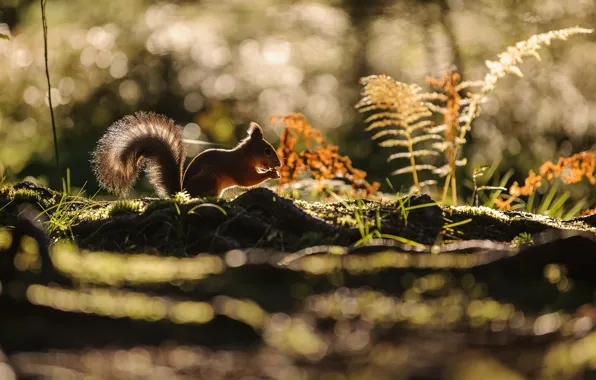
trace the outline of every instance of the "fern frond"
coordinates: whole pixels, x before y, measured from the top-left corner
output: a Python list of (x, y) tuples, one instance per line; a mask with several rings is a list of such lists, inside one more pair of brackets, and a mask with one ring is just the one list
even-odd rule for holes
[(448, 99), (446, 95), (441, 93), (435, 92), (431, 92), (433, 93), (422, 93), (420, 97), (422, 101), (437, 101), (446, 102)]
[(432, 171), (437, 169), (436, 167), (432, 165), (425, 164), (423, 165), (409, 166), (399, 169), (391, 173), (393, 175), (397, 175), (409, 173), (414, 173), (412, 172), (424, 170)]
[(380, 143), (379, 142), (379, 146), (384, 147), (408, 147), (411, 145), (409, 141), (409, 140), (390, 139), (392, 140), (387, 140)]
[(419, 151), (407, 152), (401, 152), (393, 154), (388, 157), (387, 161), (391, 161), (395, 159), (402, 158), (418, 157), (427, 156), (438, 156), (439, 152), (432, 150), (417, 150)]
[[(465, 141), (465, 136), (471, 129), (471, 123), (477, 117), (480, 104), (485, 101), (486, 97), (495, 87), (496, 82), (508, 73), (512, 73), (519, 76), (523, 76), (518, 66), (522, 61), (524, 57), (533, 57), (540, 61), (541, 58), (537, 51), (544, 46), (549, 46), (553, 40), (566, 40), (570, 36), (578, 34), (589, 34), (593, 32), (593, 29), (577, 27), (572, 27), (540, 34), (534, 35), (528, 39), (517, 43), (513, 46), (508, 47), (507, 50), (497, 55), (498, 61), (486, 61), (486, 65), (490, 71), (485, 75), (482, 85), (480, 93), (468, 95), (469, 102), (462, 112), (460, 120), (461, 123), (459, 137), (460, 141)], [(454, 151), (454, 157), (457, 158), (462, 144), (456, 144)], [(449, 173), (446, 182), (446, 186), (450, 179), (455, 173)], [(478, 82), (470, 82), (469, 86), (475, 86), (479, 84)]]
[(425, 102), (425, 104), (429, 110), (436, 113), (445, 114), (447, 111), (448, 110), (444, 107), (439, 106), (435, 104), (429, 102)]
[[(539, 49), (550, 44), (554, 40), (565, 40), (571, 35), (593, 33), (592, 29), (573, 27), (535, 35), (508, 48), (498, 56), (496, 61), (486, 61), (488, 72), (482, 81), (462, 81), (458, 73), (447, 72), (442, 79), (427, 78), (427, 84), (439, 88), (437, 92), (422, 93), (420, 86), (399, 82), (386, 75), (375, 75), (361, 78), (360, 82), (363, 86), (362, 97), (355, 107), (362, 113), (372, 113), (366, 119), (367, 131), (378, 131), (371, 137), (376, 140), (382, 137), (395, 136), (378, 144), (383, 147), (407, 147), (408, 153), (396, 153), (390, 156), (390, 160), (401, 158), (410, 158), (410, 166), (393, 172), (393, 174), (412, 173), (415, 188), (421, 190), (416, 171), (431, 168), (434, 172), (442, 176), (447, 176), (443, 193), (444, 200), (450, 185), (453, 204), (457, 201), (456, 190), (455, 167), (465, 165), (465, 160), (458, 159), (462, 144), (466, 143), (466, 135), (471, 129), (471, 123), (478, 116), (480, 105), (486, 100), (486, 96), (493, 90), (498, 80), (509, 73), (519, 76), (524, 76), (519, 67), (524, 57), (534, 57), (540, 60)], [(414, 158), (434, 155), (423, 149), (415, 150), (415, 145), (432, 140), (439, 141), (431, 145), (437, 152), (445, 152), (448, 164), (439, 168), (429, 165), (417, 165)], [(428, 118), (434, 113), (441, 115), (442, 123), (434, 128)], [(481, 87), (477, 93), (460, 94), (469, 87)]]
[(433, 143), (432, 146), (435, 149), (440, 152), (444, 152), (449, 148), (453, 147), (453, 145), (451, 142), (447, 141), (440, 141), (442, 142)]
[[(446, 141), (442, 141), (434, 143), (432, 145), (433, 148), (440, 152), (444, 152), (448, 149), (454, 147), (454, 146), (453, 142), (448, 141), (444, 140)], [(458, 144), (462, 144), (460, 143), (458, 142)]]
[(413, 131), (421, 129), (426, 128), (426, 132), (428, 132), (428, 128), (432, 125), (433, 125), (432, 121), (428, 120), (423, 120), (411, 124), (409, 129), (411, 130), (409, 131)]
[[(440, 112), (443, 123), (440, 128), (436, 128), (436, 132), (442, 132), (445, 140), (432, 146), (445, 154), (448, 163), (446, 166), (448, 170), (447, 174), (454, 175), (456, 167), (456, 158), (455, 149), (460, 140), (456, 138), (461, 132), (462, 124), (460, 115), (464, 107), (462, 104), (462, 97), (459, 92), (465, 88), (472, 86), (474, 82), (461, 82), (461, 77), (458, 73), (446, 71), (442, 79), (427, 77), (427, 83), (432, 86), (440, 89), (445, 96), (444, 106)], [(457, 204), (456, 189), (456, 180), (446, 181), (443, 192), (443, 200), (446, 197), (448, 188), (451, 184), (452, 204)], [(440, 169), (439, 174), (443, 177), (445, 169)]]
[[(394, 112), (379, 112), (373, 114), (367, 118), (365, 120), (366, 123), (369, 123), (373, 121), (384, 119), (386, 119), (401, 120), (400, 115), (399, 115)], [(366, 129), (368, 130), (371, 129), (370, 126)]]
[(449, 163), (438, 168), (433, 171), (434, 173), (435, 174), (442, 178), (447, 176), (451, 171), (451, 165), (450, 167)]
[(362, 100), (356, 105), (359, 107), (358, 110), (359, 112), (364, 113), (377, 110), (380, 109), (390, 109), (389, 105), (384, 108), (382, 106), (371, 104), (373, 103), (367, 102), (362, 102)]
[(408, 135), (408, 133), (399, 129), (385, 129), (385, 130), (378, 132), (371, 136), (371, 139), (376, 140), (377, 140), (382, 137), (389, 136), (401, 136), (405, 137), (405, 141), (407, 141)]
[(430, 133), (434, 134), (442, 132), (444, 132), (446, 128), (446, 125), (444, 124), (440, 124), (442, 125), (435, 126), (427, 129), (427, 132)]
[(380, 146), (385, 147), (404, 146), (402, 147), (413, 146), (417, 144), (426, 141), (435, 139), (439, 140), (443, 138), (439, 135), (421, 135), (411, 139), (403, 140), (387, 140), (379, 143)]
[(499, 54), (497, 61), (486, 61), (485, 63), (489, 70), (485, 77), (481, 92), (485, 94), (493, 90), (497, 81), (508, 73), (512, 73), (524, 77), (517, 65), (522, 62), (523, 57), (531, 56), (541, 61), (540, 56), (537, 51), (544, 45), (550, 45), (552, 40), (565, 40), (570, 36), (578, 34), (588, 34), (593, 32), (593, 29), (589, 29), (577, 27), (568, 28), (535, 35), (526, 40), (518, 42), (513, 46), (508, 47), (507, 50)]
[(463, 81), (456, 85), (455, 89), (458, 93), (464, 89), (471, 87), (479, 87), (483, 86), (484, 82), (485, 81), (478, 80), (476, 81)]
[[(452, 170), (451, 164), (447, 164), (435, 169), (436, 170), (432, 171), (440, 177), (444, 177), (450, 174)], [(467, 160), (468, 159), (464, 158), (463, 159), (457, 160), (453, 164), (457, 167), (464, 166), (467, 164)]]
[(388, 119), (384, 119), (382, 120), (378, 120), (370, 124), (365, 130), (366, 131), (370, 131), (375, 129), (399, 125), (399, 121)]
[(436, 185), (437, 181), (432, 179), (428, 179), (430, 180), (427, 180), (420, 182), (420, 187), (427, 187), (431, 186)]
[(469, 93), (466, 98), (462, 98), (460, 102), (460, 106), (464, 106), (469, 105), (472, 101), (473, 100), (469, 97), (470, 95)]
[(413, 145), (426, 141), (431, 140), (441, 140), (442, 138), (442, 136), (437, 134), (428, 134), (424, 135), (421, 135), (411, 139)]
[(404, 130), (391, 129), (387, 129), (382, 131), (381, 131), (372, 136), (371, 139), (376, 140), (380, 138), (380, 137), (389, 136), (402, 136), (406, 138), (406, 140), (403, 140), (407, 142), (407, 132), (403, 131)]
[[(365, 130), (370, 131), (376, 129), (388, 127), (395, 127), (400, 125), (403, 121), (396, 119), (384, 119), (375, 121), (368, 126)], [(403, 130), (409, 133), (424, 128), (429, 127), (433, 123), (429, 120), (424, 120), (418, 122), (412, 123), (407, 130)]]
[(429, 134), (427, 130), (433, 123), (427, 119), (432, 113), (427, 105), (429, 100), (439, 100), (444, 99), (444, 95), (438, 93), (422, 94), (419, 85), (407, 84), (397, 81), (386, 75), (374, 75), (360, 79), (360, 83), (364, 85), (361, 100), (356, 104), (356, 108), (362, 113), (369, 112), (376, 112), (365, 120), (369, 124), (367, 131), (382, 129), (371, 137), (375, 140), (384, 136), (400, 136), (404, 139), (392, 139), (380, 142), (379, 145), (383, 147), (404, 147), (408, 148), (408, 153), (398, 153), (391, 156), (390, 160), (397, 158), (409, 158), (410, 164), (408, 173), (412, 173), (414, 186), (419, 192), (419, 183), (416, 168), (425, 166), (416, 164), (415, 158), (429, 155), (428, 151), (420, 150), (416, 151), (414, 145), (428, 140), (435, 139), (437, 135)]

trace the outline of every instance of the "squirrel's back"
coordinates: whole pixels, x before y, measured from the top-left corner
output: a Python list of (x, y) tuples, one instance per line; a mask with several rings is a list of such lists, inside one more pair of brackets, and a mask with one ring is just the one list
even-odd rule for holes
[(183, 168), (186, 155), (181, 128), (175, 124), (173, 120), (153, 113), (138, 112), (133, 115), (128, 115), (112, 124), (106, 133), (100, 140), (92, 156), (92, 162), (95, 173), (102, 186), (111, 192), (121, 195), (126, 194), (134, 183), (140, 170), (143, 166), (149, 180), (155, 187), (160, 196), (170, 195), (181, 190)]

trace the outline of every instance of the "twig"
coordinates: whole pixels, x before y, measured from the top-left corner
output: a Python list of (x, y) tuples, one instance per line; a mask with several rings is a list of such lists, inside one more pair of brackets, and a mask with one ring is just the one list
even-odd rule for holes
[(60, 179), (60, 162), (58, 146), (57, 130), (56, 128), (53, 109), (51, 93), (51, 89), (49, 69), (48, 60), (47, 37), (47, 22), (45, 10), (45, 6), (46, 0), (40, 0), (42, 18), (44, 41), (44, 55), (46, 75), (48, 87), (48, 96), (52, 127), (55, 151), (56, 163), (58, 171), (58, 176)]

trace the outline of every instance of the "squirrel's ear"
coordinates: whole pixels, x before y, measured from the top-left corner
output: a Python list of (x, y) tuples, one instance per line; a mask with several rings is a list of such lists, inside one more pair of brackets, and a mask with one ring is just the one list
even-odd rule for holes
[(263, 139), (263, 131), (261, 127), (256, 123), (255, 122), (251, 122), (249, 127), (248, 134), (250, 138), (257, 139)]

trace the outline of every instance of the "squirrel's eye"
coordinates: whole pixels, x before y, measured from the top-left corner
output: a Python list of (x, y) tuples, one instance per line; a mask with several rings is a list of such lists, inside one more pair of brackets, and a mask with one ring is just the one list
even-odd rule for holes
[(264, 151), (265, 155), (270, 155), (272, 154), (272, 150), (270, 148), (266, 148)]

